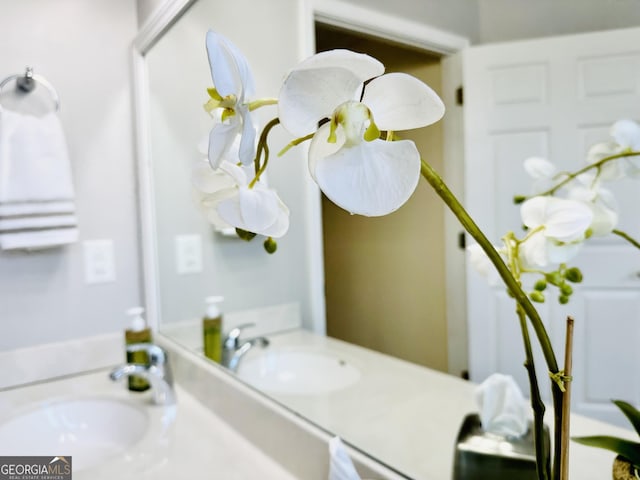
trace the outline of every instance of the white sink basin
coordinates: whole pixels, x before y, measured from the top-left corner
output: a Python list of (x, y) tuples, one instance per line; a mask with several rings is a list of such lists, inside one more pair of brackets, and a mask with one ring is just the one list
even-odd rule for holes
[(0, 443), (3, 455), (54, 455), (73, 456), (73, 470), (76, 471), (96, 465), (107, 459), (123, 453), (131, 446), (143, 438), (149, 426), (149, 418), (144, 408), (117, 398), (91, 398), (54, 400), (22, 411), (0, 425)]
[(237, 375), (243, 380), (259, 389), (274, 393), (298, 395), (311, 395), (327, 393), (343, 389), (357, 382), (361, 377), (361, 373), (355, 366), (334, 354), (301, 349), (283, 348), (267, 348), (252, 356), (250, 355), (241, 360)]

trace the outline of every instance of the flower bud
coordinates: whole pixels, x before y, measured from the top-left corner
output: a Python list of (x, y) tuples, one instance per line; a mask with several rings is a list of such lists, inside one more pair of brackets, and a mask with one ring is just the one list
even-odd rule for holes
[(563, 295), (568, 297), (569, 296), (573, 293), (573, 289), (569, 284), (565, 283), (560, 286), (560, 290)]
[(554, 271), (554, 272), (547, 273), (545, 276), (546, 280), (553, 285), (558, 286), (563, 282), (563, 279), (561, 275), (558, 271)]
[(246, 241), (251, 241), (256, 235), (255, 233), (251, 232), (238, 228), (236, 228), (236, 233), (238, 237)]
[(540, 291), (540, 292), (545, 290), (547, 286), (547, 281), (543, 279), (540, 279), (535, 283), (534, 288), (536, 291)]
[(521, 204), (525, 201), (527, 197), (525, 196), (519, 195), (517, 195), (513, 197), (513, 200), (514, 204)]
[(276, 252), (277, 248), (277, 242), (271, 237), (269, 237), (264, 241), (263, 246), (267, 253), (272, 254)]
[(582, 274), (579, 268), (574, 267), (569, 269), (568, 269), (565, 274), (565, 278), (569, 281), (574, 283), (578, 283), (582, 282), (583, 278)]
[(529, 294), (530, 299), (535, 302), (540, 303), (544, 303), (545, 299), (545, 296), (539, 291), (534, 291)]
[(567, 304), (569, 301), (569, 297), (564, 295), (560, 295), (558, 299), (559, 303), (565, 305), (563, 304)]

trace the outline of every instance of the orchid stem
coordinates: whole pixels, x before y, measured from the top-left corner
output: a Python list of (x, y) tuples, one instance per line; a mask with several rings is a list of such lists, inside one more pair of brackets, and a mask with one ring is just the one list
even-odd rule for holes
[(550, 476), (550, 465), (547, 450), (546, 438), (544, 434), (544, 421), (545, 405), (541, 398), (539, 387), (537, 380), (534, 360), (529, 333), (526, 321), (526, 316), (524, 311), (518, 304), (517, 312), (520, 322), (526, 358), (524, 365), (527, 371), (530, 385), (531, 405), (534, 416), (534, 436), (537, 472), (539, 480), (549, 480)]
[(614, 229), (612, 233), (619, 236), (627, 241), (637, 248), (640, 249), (640, 242), (639, 242), (632, 237), (626, 233), (620, 230)]
[[(457, 218), (466, 231), (476, 240), (495, 267), (503, 281), (531, 322), (545, 359), (549, 371), (553, 376), (559, 372), (558, 365), (549, 336), (539, 315), (529, 299), (511, 273), (499, 254), (456, 197), (433, 168), (425, 161), (421, 159), (421, 174)], [(554, 381), (551, 385), (554, 405), (554, 445), (559, 447), (562, 427), (562, 404), (563, 394), (558, 383)], [(553, 479), (559, 479), (560, 470), (560, 448), (554, 448)]]
[[(278, 125), (280, 122), (279, 118), (274, 118), (264, 128), (260, 136), (258, 144), (256, 156), (254, 162), (256, 166), (256, 174), (254, 178), (247, 187), (252, 189), (260, 178), (260, 177), (267, 167), (269, 155), (268, 136), (272, 128)], [(258, 165), (260, 165), (260, 158), (264, 152), (264, 160), (258, 170)]]

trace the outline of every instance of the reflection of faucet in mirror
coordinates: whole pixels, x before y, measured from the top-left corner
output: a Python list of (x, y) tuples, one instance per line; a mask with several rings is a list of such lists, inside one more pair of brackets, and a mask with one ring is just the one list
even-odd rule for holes
[(169, 365), (166, 351), (157, 345), (149, 343), (135, 343), (127, 346), (127, 353), (131, 353), (140, 351), (144, 351), (148, 354), (149, 361), (148, 365), (133, 363), (129, 363), (116, 368), (110, 373), (110, 378), (114, 381), (133, 375), (138, 375), (144, 377), (151, 385), (153, 392), (153, 402), (158, 405), (170, 405), (175, 403), (175, 395), (173, 389), (173, 376)]
[(269, 344), (269, 340), (262, 336), (246, 340), (241, 342), (240, 337), (242, 330), (249, 327), (255, 326), (255, 324), (249, 323), (233, 328), (228, 334), (223, 343), (222, 364), (232, 371), (236, 372), (239, 364), (242, 357), (256, 344), (263, 348), (267, 347)]

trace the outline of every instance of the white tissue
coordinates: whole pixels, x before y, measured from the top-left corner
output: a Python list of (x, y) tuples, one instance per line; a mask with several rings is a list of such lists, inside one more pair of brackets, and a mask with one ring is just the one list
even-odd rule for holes
[(329, 480), (361, 480), (344, 446), (339, 437), (334, 437), (329, 441), (330, 459)]
[(477, 403), (479, 407), (481, 423), (484, 431), (504, 436), (521, 437), (528, 431), (528, 405), (521, 391), (515, 381), (511, 376), (500, 374), (493, 374), (477, 387), (475, 393)]

